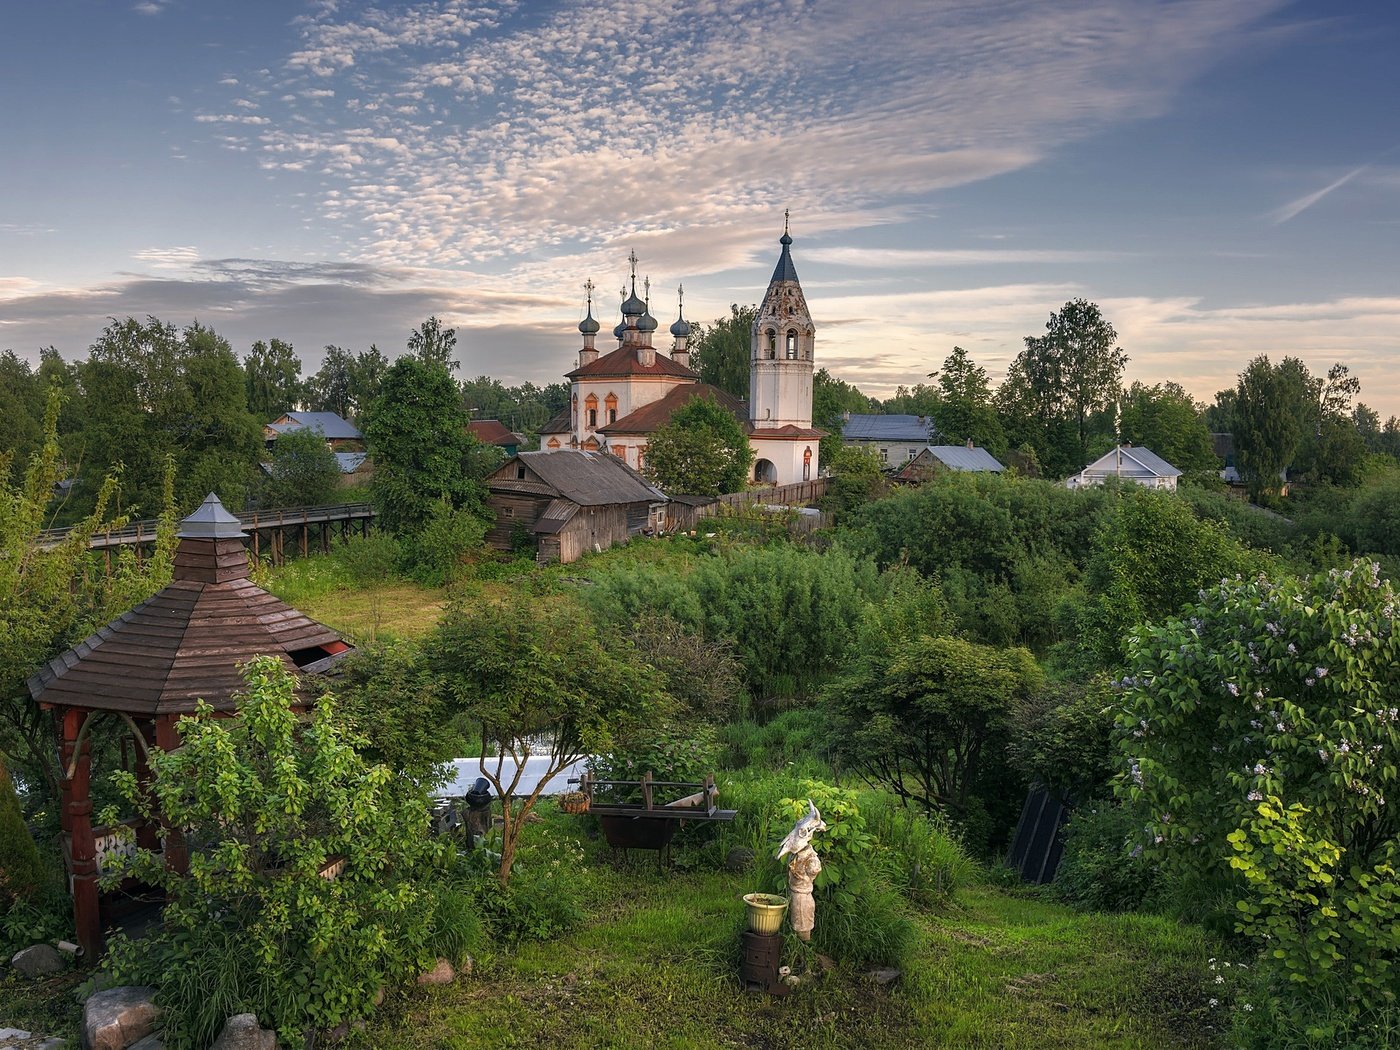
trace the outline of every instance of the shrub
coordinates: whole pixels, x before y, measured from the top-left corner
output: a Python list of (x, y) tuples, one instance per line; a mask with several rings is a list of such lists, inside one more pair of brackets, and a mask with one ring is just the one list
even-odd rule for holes
[[(433, 900), (421, 877), (441, 856), (428, 834), (428, 805), (423, 791), (359, 757), (329, 695), (321, 700), (304, 728), (293, 710), (295, 679), (272, 657), (251, 660), (235, 718), (216, 719), (207, 705), (179, 723), (184, 745), (172, 752), (152, 751), (150, 794), (144, 793), (131, 773), (115, 774), (129, 802), (150, 820), (159, 816), (184, 832), (190, 844), (187, 876), (167, 869), (160, 855), (140, 849), (125, 871), (163, 889), (168, 899), (163, 927), (137, 944), (114, 944), (111, 963), (118, 980), (157, 984), (166, 1019), (167, 1046), (208, 1046), (229, 1012), (254, 1011), (289, 1045), (302, 1039), (306, 1028), (327, 1028), (368, 1013), (382, 984), (427, 967), (431, 960)], [(322, 877), (322, 868), (340, 858), (345, 865), (336, 878)], [(167, 837), (165, 849), (179, 855), (183, 847)]]
[(467, 553), (482, 546), (487, 527), (481, 519), (466, 510), (455, 509), (449, 500), (442, 498), (429, 505), (426, 519), (421, 529), (412, 536), (405, 549), (411, 577), (426, 586), (442, 586), (456, 581), (461, 573), (463, 560)]
[(12, 780), (0, 755), (0, 905), (8, 905), (14, 902), (31, 900), (39, 894), (47, 880), (47, 874), (38, 850), (23, 819)]
[(1204, 593), (1185, 618), (1139, 631), (1132, 643), (1132, 662), (1119, 723), (1130, 768), (1122, 793), (1147, 811), (1153, 853), (1176, 868), (1237, 878), (1236, 929), (1267, 946), (1270, 963), (1305, 992), (1350, 997), (1357, 1017), (1395, 1007), (1400, 958), (1400, 813), (1400, 774), (1393, 758), (1400, 746), (1400, 642), (1398, 598), (1375, 566), (1357, 562), (1351, 569), (1273, 583), (1266, 579), (1226, 582)]
[(1064, 831), (1064, 848), (1053, 886), (1057, 897), (1077, 907), (1102, 911), (1136, 910), (1159, 898), (1164, 886), (1158, 864), (1144, 853), (1141, 845), (1143, 817), (1129, 807), (1106, 800), (1091, 800), (1082, 804), (1076, 809)]
[[(658, 781), (698, 783), (706, 776), (715, 772), (719, 751), (715, 729), (705, 724), (689, 726), (667, 720), (654, 725), (646, 725), (630, 733), (608, 752), (590, 760), (589, 769), (599, 780), (639, 780), (647, 771)], [(622, 791), (608, 801), (628, 802), (640, 800), (640, 788)]]
[(966, 850), (954, 829), (938, 814), (923, 814), (908, 808), (889, 796), (880, 795), (865, 805), (868, 827), (878, 844), (880, 868), (889, 882), (915, 904), (928, 907), (944, 901), (977, 877), (980, 867)]
[(798, 767), (797, 774), (809, 767), (829, 770), (827, 713), (820, 707), (799, 707), (782, 711), (765, 724), (745, 720), (728, 724), (719, 730), (718, 739), (723, 748), (723, 760), (726, 767), (732, 769), (748, 768), (774, 770), (790, 766)]

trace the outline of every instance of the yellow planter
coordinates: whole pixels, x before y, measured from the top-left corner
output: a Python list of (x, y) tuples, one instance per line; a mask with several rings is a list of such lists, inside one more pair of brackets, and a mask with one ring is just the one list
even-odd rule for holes
[(766, 935), (776, 934), (780, 931), (782, 922), (788, 903), (785, 897), (764, 893), (750, 893), (742, 897), (747, 907), (747, 925), (750, 932)]

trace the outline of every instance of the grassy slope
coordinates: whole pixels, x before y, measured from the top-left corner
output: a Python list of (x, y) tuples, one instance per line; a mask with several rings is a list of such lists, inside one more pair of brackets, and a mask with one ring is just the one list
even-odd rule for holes
[(482, 964), (475, 975), (441, 989), (416, 989), (390, 1000), (369, 1030), (356, 1036), (352, 1048), (462, 1048), (520, 1046), (641, 1048), (782, 1047), (1140, 1047), (1201, 1046), (1210, 1042), (1199, 983), (1211, 946), (1199, 932), (1151, 917), (1083, 915), (1053, 904), (979, 887), (964, 891), (946, 914), (921, 918), (926, 943), (898, 989), (880, 989), (861, 975), (838, 971), (782, 1000), (743, 992), (734, 976), (744, 876), (716, 873), (658, 875), (636, 866), (611, 878), (617, 896), (583, 928), (555, 942), (533, 943)]

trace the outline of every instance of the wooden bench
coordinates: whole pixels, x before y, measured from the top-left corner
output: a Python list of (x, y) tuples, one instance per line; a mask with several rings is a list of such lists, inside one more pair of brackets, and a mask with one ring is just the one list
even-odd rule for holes
[[(737, 811), (720, 809), (717, 803), (718, 792), (711, 773), (701, 783), (656, 781), (649, 770), (638, 780), (605, 780), (593, 778), (590, 774), (570, 779), (568, 783), (577, 783), (588, 801), (588, 812), (598, 816), (607, 842), (616, 850), (643, 849), (657, 851), (659, 865), (669, 864), (669, 845), (678, 827), (684, 822), (729, 822), (735, 818)], [(642, 801), (638, 803), (618, 803), (594, 802), (597, 788), (627, 791), (634, 788), (640, 788)], [(656, 789), (689, 790), (683, 797), (657, 805)]]

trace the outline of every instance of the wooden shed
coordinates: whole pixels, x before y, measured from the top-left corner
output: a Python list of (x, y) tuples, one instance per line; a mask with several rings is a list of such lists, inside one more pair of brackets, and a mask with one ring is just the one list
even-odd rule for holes
[(667, 497), (632, 468), (608, 453), (571, 450), (524, 452), (513, 457), (487, 479), (490, 506), (497, 518), (486, 539), (495, 549), (510, 550), (527, 541), (536, 545), (538, 563), (573, 562), (585, 553), (603, 549), (659, 527)]
[[(202, 699), (218, 712), (233, 713), (236, 695), (245, 688), (240, 667), (256, 655), (277, 655), (293, 673), (325, 671), (353, 648), (333, 630), (309, 618), (250, 582), (242, 525), (211, 493), (198, 510), (181, 523), (171, 584), (47, 664), (27, 681), (33, 700), (55, 715), (60, 743), (63, 845), (71, 882), (78, 940), (93, 955), (103, 947), (103, 904), (97, 887), (102, 857), (121, 843), (116, 829), (93, 828), (89, 791), (91, 756), (89, 731), (96, 718), (116, 718), (125, 724), (135, 743), (137, 778), (150, 775), (145, 756), (151, 746), (169, 750), (179, 746), (178, 718), (193, 712)], [(183, 871), (187, 855), (178, 829), (166, 827), (163, 845), (166, 865)], [(137, 844), (147, 848), (162, 849), (157, 826), (136, 825)]]

